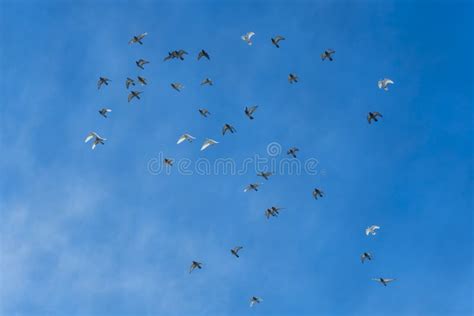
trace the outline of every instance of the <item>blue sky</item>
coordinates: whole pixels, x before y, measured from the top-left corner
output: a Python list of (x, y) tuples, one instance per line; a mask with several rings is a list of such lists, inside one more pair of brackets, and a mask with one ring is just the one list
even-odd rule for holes
[[(468, 1), (295, 1), (241, 2), (75, 1), (0, 1), (1, 134), (0, 183), (0, 315), (473, 315), (472, 302), (472, 134), (473, 74), (472, 19), (473, 5)], [(182, 175), (174, 167), (169, 174), (151, 174), (147, 167), (150, 160), (163, 154), (177, 160), (233, 158), (237, 164), (256, 154), (265, 158), (268, 143), (279, 142), (283, 151), (293, 145), (301, 149), (297, 161), (318, 160), (317, 174), (277, 174), (262, 185), (260, 192), (242, 193), (244, 186), (258, 179), (252, 169), (240, 175)], [(149, 80), (141, 100), (128, 103), (124, 78), (141, 74)], [(94, 151), (82, 140), (92, 130), (109, 139)], [(168, 51), (183, 48), (191, 54), (183, 61), (162, 62)], [(286, 207), (279, 217), (266, 221), (262, 212), (272, 205)], [(176, 145), (177, 137), (187, 131), (198, 138), (193, 144)], [(322, 62), (318, 56), (326, 48), (336, 49), (335, 62)], [(385, 116), (376, 124), (368, 125), (365, 117), (368, 111), (379, 111)], [(208, 136), (221, 142), (203, 153), (199, 151), (201, 141)], [(387, 92), (378, 89), (376, 81), (387, 76), (396, 82)], [(252, 122), (243, 115), (243, 107), (254, 104), (260, 106)], [(132, 35), (148, 32), (143, 46), (126, 44)], [(224, 123), (234, 124), (238, 133), (222, 137), (219, 132)], [(380, 276), (398, 278), (386, 288), (369, 279)], [(363, 230), (374, 223), (383, 227), (375, 237), (366, 237)], [(97, 91), (96, 82), (101, 74), (113, 80), (109, 86)], [(250, 48), (239, 37), (249, 30), (257, 33)], [(270, 38), (278, 33), (286, 37), (279, 50), (271, 45)], [(362, 265), (358, 257), (364, 250), (373, 253), (374, 261)], [(189, 275), (188, 268), (192, 260), (203, 261), (204, 268)], [(247, 304), (252, 295), (263, 297), (264, 302), (251, 310)], [(315, 186), (326, 192), (323, 199), (314, 200), (310, 194)], [(212, 60), (195, 61), (198, 51), (205, 48)], [(244, 245), (239, 260), (230, 255), (230, 247)], [(300, 77), (300, 82), (291, 86), (285, 77), (292, 71)], [(140, 71), (133, 62), (141, 57), (152, 62)], [(213, 115), (203, 120), (196, 109), (206, 106)], [(106, 120), (96, 111), (105, 106), (114, 110)], [(168, 84), (179, 80), (186, 86), (180, 94)], [(199, 82), (206, 77), (214, 79), (214, 87), (200, 87)]]

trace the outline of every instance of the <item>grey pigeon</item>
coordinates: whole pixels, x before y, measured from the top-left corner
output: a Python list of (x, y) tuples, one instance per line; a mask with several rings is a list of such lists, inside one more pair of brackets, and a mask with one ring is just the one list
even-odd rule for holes
[(275, 36), (275, 38), (271, 38), (272, 44), (276, 46), (278, 48), (280, 48), (279, 43), (281, 40), (285, 40), (286, 39), (282, 36), (280, 35), (276, 35), (278, 36)]
[(129, 95), (128, 96), (128, 102), (129, 102), (134, 98), (140, 99), (140, 96), (139, 95), (143, 92), (139, 91), (131, 91)]
[(232, 126), (231, 125), (226, 123), (226, 125), (225, 123), (222, 129), (222, 135), (225, 135), (227, 131), (231, 132), (232, 133), (236, 132), (236, 129)]
[(287, 152), (287, 154), (293, 156), (291, 157), (295, 158), (297, 157), (296, 154), (299, 150), (299, 149), (295, 147), (291, 147)]
[(100, 89), (103, 84), (108, 85), (108, 84), (111, 80), (105, 77), (99, 77), (99, 79), (97, 85), (98, 89)]
[(288, 80), (290, 84), (295, 83), (297, 83), (299, 79), (295, 74), (290, 73), (288, 76)]
[(138, 43), (141, 45), (143, 44), (142, 41), (142, 40), (147, 34), (146, 32), (139, 35), (135, 36), (133, 36), (133, 37), (129, 42), (129, 44)]
[(251, 106), (249, 107), (245, 107), (245, 108), (244, 112), (247, 117), (250, 117), (248, 118), (252, 120), (254, 119), (253, 114), (256, 110), (257, 110), (258, 106)]
[(383, 117), (381, 113), (377, 112), (369, 112), (367, 116), (368, 123), (371, 124), (371, 122), (373, 119), (376, 123), (378, 121), (377, 118), (378, 117)]
[(136, 64), (139, 68), (144, 69), (144, 65), (149, 63), (150, 62), (143, 59), (138, 59), (140, 60), (136, 61)]
[(210, 60), (210, 57), (208, 53), (207, 53), (204, 49), (200, 51), (198, 55), (197, 60), (199, 60), (203, 57), (208, 58), (206, 59)]
[(331, 49), (328, 49), (324, 51), (321, 55), (321, 59), (324, 61), (326, 59), (330, 59), (328, 60), (333, 61), (332, 55), (336, 52), (335, 51)]

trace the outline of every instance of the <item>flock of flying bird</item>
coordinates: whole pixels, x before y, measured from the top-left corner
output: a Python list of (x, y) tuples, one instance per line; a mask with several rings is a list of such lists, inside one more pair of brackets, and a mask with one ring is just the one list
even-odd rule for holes
[[(95, 149), (98, 144), (104, 144), (107, 139), (100, 136), (95, 132), (90, 132), (85, 139), (86, 143), (93, 139), (92, 149)], [(137, 80), (127, 77), (125, 81), (125, 86), (127, 90), (139, 83), (143, 86), (147, 85), (147, 79), (141, 76), (137, 76)], [(169, 52), (164, 61), (175, 59), (183, 60), (188, 53), (181, 49)], [(272, 206), (265, 211), (265, 218), (276, 217), (283, 208)], [(378, 122), (378, 118), (383, 118), (382, 114), (378, 112), (369, 112), (367, 115), (367, 123)], [(143, 41), (147, 34), (146, 32), (132, 37), (128, 44), (133, 44), (137, 43), (143, 46)], [(378, 85), (379, 89), (388, 90), (389, 86), (394, 83), (391, 79), (385, 78), (378, 81)], [(249, 106), (244, 108), (244, 113), (250, 120), (254, 119), (254, 114), (259, 106)], [(334, 61), (333, 55), (337, 52), (331, 49), (327, 49), (321, 55), (322, 62), (325, 60)], [(197, 138), (187, 133), (185, 133), (178, 138), (177, 145), (186, 141), (191, 142)], [(241, 36), (241, 39), (249, 45), (253, 45), (252, 38), (255, 34), (254, 32), (249, 32)], [(109, 78), (100, 76), (96, 87), (100, 90), (103, 85), (108, 86), (111, 81)], [(222, 129), (222, 135), (228, 133), (236, 133), (236, 128), (226, 122)], [(143, 91), (130, 90), (128, 97), (128, 103), (135, 98), (140, 100), (140, 95)], [(213, 145), (218, 144), (214, 139), (206, 138), (201, 147), (201, 151)], [(280, 48), (280, 42), (286, 39), (282, 36), (278, 35), (271, 39), (271, 42), (276, 48)], [(378, 282), (385, 286), (396, 279), (379, 277), (371, 279)], [(244, 192), (253, 191), (258, 191), (259, 187), (262, 183), (250, 183), (244, 190)], [(376, 235), (377, 231), (380, 227), (376, 225), (372, 225), (365, 230), (366, 235)], [(189, 271), (190, 273), (197, 269), (202, 269), (203, 263), (196, 261), (192, 261)], [(371, 261), (374, 257), (368, 252), (363, 252), (360, 257), (362, 264), (367, 260)], [(287, 155), (296, 159), (299, 148), (292, 147), (287, 150)], [(322, 198), (325, 194), (322, 190), (315, 188), (312, 193), (314, 199)], [(231, 254), (239, 259), (239, 251), (243, 249), (242, 245), (230, 249)], [(142, 69), (150, 62), (144, 59), (140, 59), (135, 62), (137, 67)], [(173, 89), (179, 92), (184, 88), (184, 85), (178, 82), (169, 84)], [(97, 112), (106, 119), (112, 110), (108, 108), (103, 108)], [(203, 49), (198, 53), (197, 60), (204, 58), (210, 60), (209, 54)], [(297, 83), (299, 79), (296, 74), (290, 73), (288, 79), (289, 84)], [(263, 299), (253, 295), (250, 300), (250, 306), (261, 303)], [(202, 117), (206, 118), (211, 114), (205, 107), (198, 110)], [(272, 173), (263, 171), (256, 174), (264, 179), (268, 180)], [(213, 81), (206, 77), (200, 84), (213, 86)], [(164, 165), (173, 166), (173, 161), (168, 158), (164, 158)]]

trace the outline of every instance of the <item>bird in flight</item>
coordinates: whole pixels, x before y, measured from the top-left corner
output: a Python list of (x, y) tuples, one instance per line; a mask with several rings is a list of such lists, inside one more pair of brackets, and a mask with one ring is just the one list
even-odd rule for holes
[(366, 252), (364, 252), (360, 257), (362, 263), (364, 263), (364, 262), (366, 259), (370, 261), (372, 260), (372, 255), (370, 253)]
[(371, 280), (378, 282), (379, 282), (385, 286), (387, 286), (387, 284), (395, 280), (396, 279), (388, 278), (383, 278), (379, 277), (381, 278), (374, 278)]
[(205, 78), (201, 83), (201, 85), (205, 85), (207, 84), (212, 86), (213, 85), (213, 81), (211, 79), (207, 78)]
[(181, 49), (180, 50), (176, 50), (171, 52), (168, 52), (168, 56), (165, 57), (164, 60), (165, 61), (172, 59), (176, 59), (177, 58), (181, 60), (184, 60), (184, 55), (185, 55), (189, 54), (185, 51)]
[(376, 123), (378, 121), (377, 117), (383, 117), (381, 113), (377, 112), (369, 112), (367, 116), (368, 123), (371, 124), (371, 122), (373, 119)]
[(164, 164), (169, 166), (173, 166), (173, 160), (166, 158), (165, 157), (163, 161), (164, 163)]
[(105, 77), (99, 77), (99, 79), (97, 85), (98, 89), (100, 89), (103, 84), (108, 85), (111, 80)]
[(231, 125), (226, 123), (226, 125), (225, 123), (222, 129), (222, 135), (225, 135), (227, 131), (231, 132), (232, 133), (236, 132), (236, 129), (232, 126)]
[(376, 235), (377, 232), (376, 231), (381, 228), (380, 227), (376, 225), (373, 225), (371, 226), (367, 228), (366, 228), (365, 232), (368, 237), (369, 233), (371, 235)]
[(285, 40), (286, 39), (282, 36), (280, 35), (276, 35), (278, 36), (275, 36), (275, 38), (271, 38), (271, 41), (273, 45), (274, 45), (278, 48), (280, 48), (279, 43), (281, 40)]
[(210, 57), (208, 53), (203, 49), (199, 52), (199, 53), (197, 57), (197, 60), (199, 60), (203, 57), (208, 58), (206, 59), (210, 60)]
[(207, 109), (203, 108), (202, 109), (198, 109), (199, 112), (202, 116), (207, 118), (207, 116), (211, 114)]
[(129, 102), (134, 98), (140, 99), (140, 96), (139, 95), (143, 92), (139, 91), (131, 91), (129, 95), (128, 96), (128, 102)]
[(181, 135), (177, 142), (177, 144), (179, 144), (185, 141), (185, 140), (189, 142), (191, 142), (196, 138), (194, 137), (189, 134), (185, 133), (186, 134)]
[(254, 191), (258, 191), (258, 187), (260, 186), (260, 183), (251, 183), (253, 184), (249, 184), (244, 190), (244, 192), (247, 192), (252, 190)]
[(383, 90), (388, 91), (388, 88), (390, 84), (394, 84), (394, 83), (391, 79), (385, 78), (383, 79), (378, 81), (378, 87)]
[(104, 145), (104, 143), (106, 140), (105, 138), (101, 137), (96, 133), (94, 132), (90, 132), (85, 139), (85, 143), (89, 142), (91, 139), (95, 139), (94, 140), (92, 144), (92, 149), (95, 149), (96, 145), (100, 144)]
[(136, 61), (136, 64), (139, 68), (144, 69), (144, 65), (146, 64), (150, 64), (148, 63), (150, 62), (143, 59), (138, 59), (140, 60)]
[(218, 142), (212, 139), (206, 139), (203, 144), (200, 150), (202, 151), (209, 147), (209, 146), (213, 145), (218, 144)]
[(137, 79), (141, 85), (147, 85), (147, 82), (145, 78), (140, 76), (137, 76)]
[(196, 261), (192, 261), (192, 263), (190, 267), (189, 273), (191, 273), (194, 269), (199, 268), (197, 269), (202, 269), (202, 265), (204, 264), (201, 263)]
[(298, 157), (296, 155), (296, 154), (299, 150), (299, 149), (295, 147), (291, 147), (287, 152), (287, 155), (291, 155), (294, 158)]
[(178, 82), (174, 83), (171, 83), (171, 87), (177, 91), (180, 92), (183, 87), (184, 89), (184, 85)]
[(263, 300), (264, 299), (254, 296), (250, 299), (250, 307), (252, 307), (256, 304), (258, 304), (262, 302)]
[(332, 55), (336, 52), (335, 51), (331, 49), (328, 49), (324, 51), (321, 55), (321, 59), (324, 61), (326, 59), (330, 59), (328, 60), (333, 61)]
[(127, 78), (125, 84), (126, 84), (126, 88), (129, 89), (130, 85), (131, 85), (135, 86), (135, 84), (134, 80), (128, 77)]
[(266, 180), (270, 179), (269, 178), (272, 174), (272, 172), (262, 172), (264, 171), (257, 173), (257, 176), (263, 177)]
[(284, 209), (282, 208), (280, 208), (273, 206), (270, 208), (266, 209), (265, 214), (265, 215), (269, 220), (270, 216), (274, 216), (272, 217), (278, 216), (280, 210)]
[(290, 84), (295, 83), (297, 83), (299, 79), (295, 74), (290, 73), (288, 76), (288, 80)]
[(315, 188), (312, 193), (313, 197), (316, 199), (318, 199), (318, 197), (323, 197), (324, 192), (317, 188)]
[(106, 118), (107, 118), (107, 113), (113, 112), (112, 111), (112, 110), (107, 108), (103, 108), (98, 111), (100, 114), (101, 115)]
[(135, 36), (133, 36), (133, 37), (129, 42), (129, 44), (138, 43), (141, 45), (143, 44), (142, 41), (142, 40), (147, 34), (146, 32), (139, 35)]
[(244, 248), (241, 246), (237, 246), (230, 250), (233, 255), (238, 258), (239, 258), (238, 252), (242, 249)]
[(258, 106), (251, 106), (249, 107), (245, 107), (245, 108), (244, 112), (247, 117), (250, 117), (248, 118), (252, 120), (254, 119), (253, 114), (256, 110), (257, 110)]
[(252, 45), (252, 42), (251, 38), (256, 34), (253, 32), (249, 32), (241, 36), (241, 39), (245, 41), (248, 45)]

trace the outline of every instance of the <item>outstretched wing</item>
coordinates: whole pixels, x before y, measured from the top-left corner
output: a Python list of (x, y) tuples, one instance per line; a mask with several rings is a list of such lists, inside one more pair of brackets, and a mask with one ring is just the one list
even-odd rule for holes
[(87, 136), (85, 140), (85, 144), (86, 143), (92, 139), (93, 138), (99, 136), (94, 132), (90, 132)]

